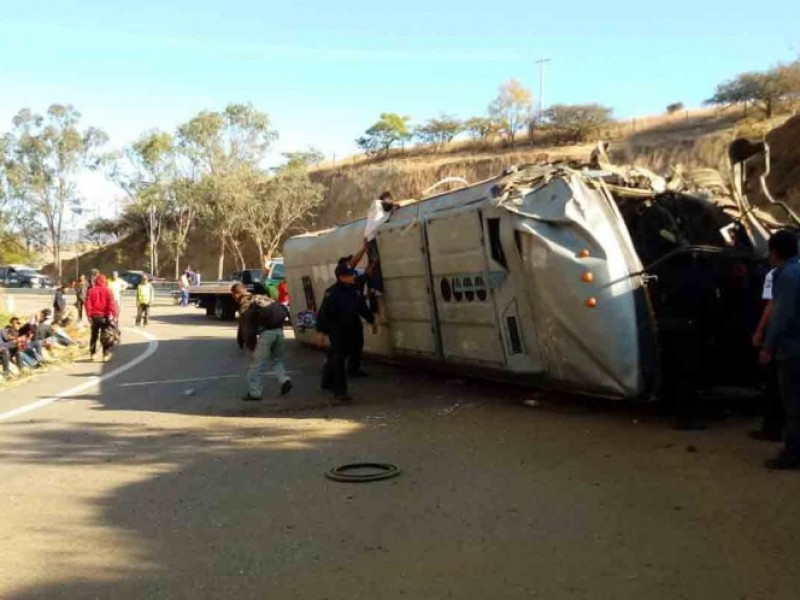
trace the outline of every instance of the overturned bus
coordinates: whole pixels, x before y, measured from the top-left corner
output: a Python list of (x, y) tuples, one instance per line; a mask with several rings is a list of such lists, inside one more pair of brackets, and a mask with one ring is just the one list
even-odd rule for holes
[[(510, 168), (499, 177), (401, 206), (378, 231), (377, 238), (385, 290), (378, 307), (379, 334), (366, 336), (365, 352), (395, 361), (443, 366), (476, 375), (514, 379), (534, 385), (611, 398), (649, 398), (678, 379), (696, 384), (747, 384), (753, 379), (755, 361), (750, 340), (761, 310), (761, 289), (766, 267), (766, 240), (776, 228), (798, 226), (796, 214), (767, 195), (769, 207), (753, 206), (742, 189), (751, 163), (761, 164), (762, 175), (768, 171), (768, 147), (739, 140), (730, 147), (731, 169), (730, 183), (713, 170), (686, 172), (678, 168), (664, 178), (644, 169), (609, 165), (601, 145), (589, 164), (557, 163)], [(297, 339), (312, 344), (314, 317), (326, 289), (333, 283), (336, 260), (363, 246), (364, 220), (331, 229), (292, 237), (284, 247), (287, 280), (293, 302), (293, 320)]]

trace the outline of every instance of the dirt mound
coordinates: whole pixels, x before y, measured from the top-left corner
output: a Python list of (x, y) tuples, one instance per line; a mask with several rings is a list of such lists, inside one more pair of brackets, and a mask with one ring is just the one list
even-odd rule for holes
[(785, 200), (796, 210), (800, 210), (800, 116), (795, 116), (767, 134), (766, 139), (770, 147), (771, 161), (771, 172), (767, 181), (770, 192), (776, 199)]

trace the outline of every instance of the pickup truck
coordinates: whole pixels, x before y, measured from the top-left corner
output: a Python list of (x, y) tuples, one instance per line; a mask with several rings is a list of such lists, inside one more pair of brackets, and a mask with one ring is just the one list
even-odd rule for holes
[(230, 289), (234, 283), (239, 282), (243, 283), (251, 293), (267, 295), (277, 300), (277, 288), (284, 279), (284, 268), (282, 259), (273, 259), (270, 264), (269, 271), (265, 277), (263, 269), (247, 269), (233, 273), (227, 280), (203, 283), (199, 286), (191, 287), (189, 291), (189, 303), (205, 310), (207, 316), (214, 317), (219, 320), (235, 320), (238, 307), (231, 296)]

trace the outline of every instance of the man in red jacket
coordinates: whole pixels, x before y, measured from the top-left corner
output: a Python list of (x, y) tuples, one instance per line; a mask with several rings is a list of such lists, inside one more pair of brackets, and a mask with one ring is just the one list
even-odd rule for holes
[[(117, 314), (116, 304), (111, 291), (107, 286), (106, 278), (101, 274), (96, 277), (93, 287), (88, 291), (85, 306), (86, 313), (91, 325), (90, 356), (93, 360), (96, 351), (97, 341), (103, 331), (110, 325)], [(103, 347), (103, 360), (107, 361), (110, 357), (110, 353)]]

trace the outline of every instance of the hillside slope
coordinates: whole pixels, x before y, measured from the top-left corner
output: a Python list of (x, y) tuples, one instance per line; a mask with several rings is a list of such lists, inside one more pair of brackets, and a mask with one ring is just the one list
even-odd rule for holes
[[(322, 229), (361, 218), (372, 200), (385, 190), (391, 190), (396, 198), (419, 198), (427, 188), (447, 177), (456, 176), (474, 182), (500, 174), (507, 166), (561, 159), (587, 159), (595, 143), (568, 146), (538, 147), (520, 145), (515, 148), (458, 151), (440, 154), (410, 154), (378, 162), (368, 162), (317, 169), (310, 174), (312, 179), (326, 186), (325, 200), (319, 213), (302, 224), (305, 230)], [(726, 169), (726, 151), (728, 143), (738, 136), (759, 133), (747, 122), (744, 130), (734, 117), (705, 112), (691, 118), (662, 122), (646, 129), (617, 136), (611, 147), (611, 160), (620, 163), (630, 163), (662, 171), (670, 165), (681, 163), (687, 166)], [(800, 173), (780, 175), (791, 171), (789, 164), (800, 170), (800, 157), (788, 152), (797, 152), (798, 123), (791, 130), (777, 129), (770, 134), (776, 168), (770, 181), (781, 194), (800, 194)], [(146, 239), (130, 237), (80, 258), (81, 264), (107, 271), (114, 269), (148, 269)], [(190, 264), (208, 280), (216, 276), (218, 260), (218, 242), (211, 232), (195, 231), (191, 236), (180, 268)], [(167, 249), (161, 248), (161, 276), (172, 278), (175, 272), (174, 260), (169, 260)], [(242, 247), (249, 268), (261, 263), (254, 245), (245, 242)], [(787, 116), (758, 124), (758, 128), (765, 129), (783, 123)], [(227, 254), (224, 272), (229, 273), (237, 268), (232, 255)], [(787, 158), (778, 157), (779, 153), (786, 154)]]

